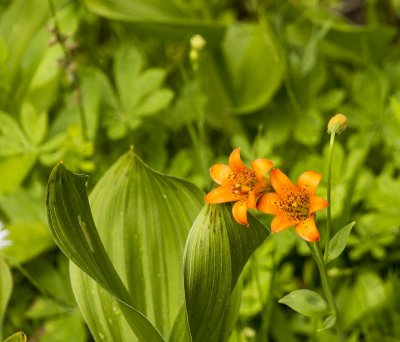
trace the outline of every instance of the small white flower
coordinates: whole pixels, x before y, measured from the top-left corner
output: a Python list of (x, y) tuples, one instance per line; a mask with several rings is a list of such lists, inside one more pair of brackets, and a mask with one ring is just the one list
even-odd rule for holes
[(192, 48), (192, 49), (199, 50), (203, 49), (206, 44), (206, 41), (202, 35), (196, 34), (190, 38), (190, 44)]
[(6, 238), (9, 234), (9, 231), (3, 229), (4, 226), (2, 222), (0, 222), (0, 249), (6, 246), (7, 246), (11, 245), (11, 241), (7, 240), (5, 240), (5, 236)]

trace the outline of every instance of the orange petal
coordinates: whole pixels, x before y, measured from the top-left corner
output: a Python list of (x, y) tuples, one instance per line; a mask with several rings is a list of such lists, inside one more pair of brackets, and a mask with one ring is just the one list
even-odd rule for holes
[(317, 187), (321, 179), (321, 174), (318, 173), (314, 171), (307, 171), (303, 173), (302, 173), (299, 178), (297, 184), (298, 187), (303, 190), (307, 191), (311, 196), (315, 194), (316, 190)]
[(234, 218), (239, 224), (248, 226), (247, 213), (248, 208), (245, 200), (242, 200), (235, 203), (232, 208), (232, 213)]
[(269, 178), (263, 177), (263, 179), (257, 182), (254, 186), (253, 190), (255, 194), (256, 199), (257, 198), (261, 195), (268, 190), (272, 191), (271, 183)]
[(298, 235), (305, 240), (309, 242), (313, 242), (321, 240), (320, 239), (319, 233), (315, 223), (314, 216), (312, 215), (306, 219), (302, 221), (296, 226), (295, 230)]
[(281, 205), (281, 200), (277, 194), (275, 193), (267, 193), (260, 197), (260, 198), (257, 204), (257, 209), (264, 213), (269, 214), (278, 215), (282, 214)]
[(272, 185), (277, 194), (283, 199), (287, 198), (289, 196), (293, 193), (297, 193), (300, 191), (299, 190), (291, 181), (280, 169), (276, 168), (272, 169), (270, 174), (271, 180)]
[(266, 159), (255, 159), (251, 164), (252, 169), (255, 171), (256, 177), (258, 181), (261, 181), (264, 177), (266, 173), (270, 170), (273, 164), (272, 162)]
[(219, 203), (230, 202), (239, 200), (243, 197), (241, 195), (235, 194), (231, 192), (231, 186), (221, 186), (209, 192), (205, 197), (205, 202), (207, 203), (214, 204)]
[(228, 165), (222, 164), (214, 164), (210, 169), (210, 175), (213, 180), (214, 181), (218, 184), (222, 184), (227, 180), (233, 175), (232, 171)]
[(279, 232), (288, 228), (298, 223), (298, 220), (284, 214), (282, 214), (277, 216), (272, 220), (271, 225), (272, 232), (275, 233)]
[(243, 163), (240, 156), (240, 147), (238, 147), (234, 149), (230, 155), (229, 160), (229, 166), (233, 172), (239, 172), (247, 168)]
[(309, 214), (315, 213), (315, 212), (323, 209), (327, 207), (328, 205), (328, 201), (321, 197), (317, 196), (311, 196), (310, 201), (309, 210)]
[(249, 191), (248, 196), (246, 203), (249, 209), (250, 208), (256, 208), (256, 199), (255, 192), (253, 191)]

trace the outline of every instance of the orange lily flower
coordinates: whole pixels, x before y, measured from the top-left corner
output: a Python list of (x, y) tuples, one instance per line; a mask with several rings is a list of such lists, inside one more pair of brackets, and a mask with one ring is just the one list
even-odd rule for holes
[(268, 193), (263, 195), (258, 201), (257, 208), (264, 213), (276, 215), (271, 224), (272, 233), (275, 233), (296, 225), (295, 230), (298, 235), (305, 240), (310, 242), (314, 242), (320, 239), (319, 233), (315, 223), (314, 213), (328, 206), (328, 202), (324, 199), (315, 195), (316, 189), (321, 179), (321, 175), (313, 171), (307, 171), (301, 174), (295, 186), (286, 175), (278, 168), (272, 170), (270, 174), (272, 186), (276, 193)]
[(212, 179), (220, 186), (208, 193), (205, 197), (205, 201), (212, 204), (228, 202), (236, 202), (232, 208), (232, 213), (234, 218), (239, 224), (248, 226), (247, 212), (249, 208), (256, 208), (257, 199), (262, 195), (271, 184), (269, 179), (265, 175), (271, 168), (273, 163), (266, 159), (256, 159), (251, 164), (251, 169), (244, 165), (240, 157), (240, 148), (235, 148), (229, 158), (229, 165), (221, 164), (216, 164), (210, 168), (210, 174)]

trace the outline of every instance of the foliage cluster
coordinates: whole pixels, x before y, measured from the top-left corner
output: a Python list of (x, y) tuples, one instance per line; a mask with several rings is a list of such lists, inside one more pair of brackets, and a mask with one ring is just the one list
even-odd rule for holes
[[(201, 1), (84, 0), (80, 1), (5, 0), (0, 2), (0, 215), (13, 245), (1, 249), (0, 316), (3, 321), (3, 338), (21, 329), (37, 341), (88, 341), (90, 335), (76, 303), (69, 279), (68, 261), (56, 247), (48, 229), (45, 205), (45, 190), (51, 169), (60, 159), (72, 171), (89, 174), (87, 185), (90, 191), (112, 164), (133, 145), (136, 154), (155, 170), (188, 180), (206, 192), (211, 186), (208, 170), (213, 163), (223, 162), (234, 147), (240, 146), (243, 159), (268, 158), (296, 179), (303, 170), (311, 169), (326, 174), (329, 143), (325, 125), (335, 111), (348, 116), (348, 128), (339, 138), (334, 151), (332, 209), (334, 231), (353, 220), (357, 223), (350, 234), (348, 249), (330, 265), (329, 272), (345, 330), (351, 341), (393, 341), (400, 338), (399, 250), (400, 156), (400, 92), (399, 31), (400, 7), (397, 1), (350, 1), (360, 7), (352, 12), (347, 1), (332, 0), (262, 1), (213, 0)], [(251, 258), (242, 275), (242, 293), (238, 319), (233, 329), (231, 341), (300, 341), (309, 336), (324, 341), (335, 340), (331, 330), (314, 333), (320, 321), (301, 316), (277, 301), (293, 289), (319, 287), (316, 270), (305, 244), (291, 230), (269, 237)], [(148, 193), (163, 198), (164, 187), (175, 186), (160, 180)], [(197, 189), (193, 191), (192, 207), (200, 206), (201, 194)], [(197, 33), (205, 38), (205, 46), (189, 40)], [(12, 293), (6, 309), (9, 278), (12, 270)], [(323, 240), (325, 216), (317, 216)], [(141, 205), (150, 207), (153, 199), (147, 198)], [(327, 187), (323, 178), (320, 189), (322, 195)], [(149, 227), (158, 216), (149, 214)], [(91, 204), (96, 203), (94, 191)]]

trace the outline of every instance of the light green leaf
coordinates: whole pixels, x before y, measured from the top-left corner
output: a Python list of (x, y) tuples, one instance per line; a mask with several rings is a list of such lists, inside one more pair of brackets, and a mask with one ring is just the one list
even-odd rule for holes
[(2, 330), (3, 320), (7, 305), (12, 291), (12, 287), (13, 283), (12, 280), (12, 276), (9, 267), (2, 257), (0, 255), (0, 340), (2, 340)]
[(269, 235), (269, 231), (256, 219), (249, 215), (250, 226), (246, 228), (236, 223), (233, 219), (229, 205), (205, 205), (193, 225), (185, 247), (184, 268), (185, 291), (188, 321), (193, 341), (209, 341), (223, 335), (222, 330), (222, 323), (231, 304), (232, 292), (247, 260), (255, 250)]
[(141, 99), (146, 95), (156, 90), (161, 87), (167, 75), (165, 69), (159, 68), (152, 68), (144, 71), (136, 78), (134, 84), (134, 88), (130, 92), (131, 100), (135, 105), (139, 103), (140, 99)]
[(29, 173), (31, 169), (34, 165), (36, 161), (36, 155), (32, 153), (27, 154), (17, 155), (5, 158), (0, 158), (1, 181), (0, 184), (0, 195), (11, 193), (15, 191)]
[(342, 253), (346, 246), (351, 230), (355, 224), (355, 222), (352, 222), (340, 229), (333, 237), (330, 241), (329, 245), (327, 262), (329, 262), (335, 259)]
[(7, 228), (10, 232), (10, 239), (14, 242), (3, 250), (4, 254), (10, 259), (12, 264), (15, 262), (22, 263), (30, 260), (52, 247), (54, 247), (54, 243), (48, 231), (47, 225), (45, 223), (38, 221), (25, 221), (21, 220), (7, 225)]
[(126, 110), (136, 106), (138, 99), (135, 94), (134, 89), (137, 81), (136, 80), (144, 65), (144, 61), (143, 58), (137, 49), (132, 45), (125, 45), (116, 51), (113, 71), (114, 71), (115, 82), (122, 106)]
[(17, 332), (10, 336), (5, 340), (2, 342), (27, 342), (27, 336), (22, 332)]
[(164, 341), (161, 335), (142, 313), (134, 308), (132, 299), (117, 272), (111, 262), (99, 236), (92, 217), (85, 187), (85, 177), (68, 172), (61, 162), (52, 171), (49, 181), (46, 200), (49, 226), (54, 239), (60, 248), (67, 256), (72, 261), (118, 300), (121, 310), (133, 331), (142, 339), (150, 341)]
[(285, 71), (285, 64), (281, 49), (269, 26), (265, 23), (263, 26), (251, 24), (240, 24), (229, 27), (223, 43), (223, 52), (233, 87), (232, 99), (234, 100), (235, 106), (234, 110), (239, 113), (246, 113), (254, 111), (266, 105), (280, 85), (282, 81)]
[(18, 154), (24, 153), (30, 144), (28, 140), (22, 131), (17, 122), (12, 116), (0, 111), (0, 156), (12, 156)]
[(303, 315), (313, 317), (318, 316), (322, 316), (328, 312), (328, 306), (324, 298), (323, 298), (317, 293), (313, 291), (305, 289), (301, 289), (293, 291), (284, 297), (279, 300), (279, 304), (280, 303), (287, 305), (296, 311)]
[(47, 118), (47, 112), (37, 113), (35, 108), (29, 103), (24, 103), (22, 106), (20, 116), (22, 126), (26, 135), (30, 140), (34, 146), (38, 145), (43, 141), (47, 134), (47, 129), (48, 125)]
[(335, 326), (336, 320), (337, 319), (336, 315), (332, 314), (333, 315), (329, 315), (324, 321), (323, 327), (320, 329), (318, 329), (318, 332), (328, 329), (329, 329)]
[(139, 116), (145, 116), (154, 114), (166, 108), (169, 104), (173, 98), (174, 94), (172, 90), (163, 88), (152, 93), (144, 99), (138, 106), (135, 110), (135, 113)]

